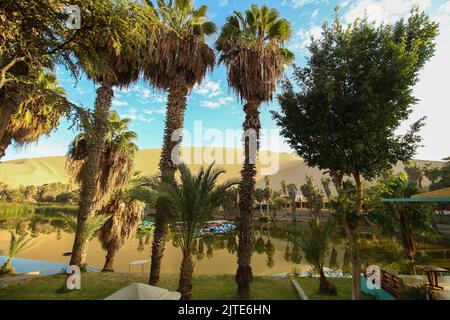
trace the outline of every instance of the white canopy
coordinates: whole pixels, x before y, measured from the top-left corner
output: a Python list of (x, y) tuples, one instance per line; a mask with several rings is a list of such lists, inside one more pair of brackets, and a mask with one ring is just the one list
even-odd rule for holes
[(103, 300), (178, 300), (181, 298), (181, 294), (178, 292), (168, 291), (170, 290), (139, 283), (133, 283), (119, 290)]

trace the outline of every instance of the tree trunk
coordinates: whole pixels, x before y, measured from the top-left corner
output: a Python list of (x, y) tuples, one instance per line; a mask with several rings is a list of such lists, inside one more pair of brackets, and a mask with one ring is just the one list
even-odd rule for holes
[(251, 257), (252, 247), (251, 243), (252, 225), (252, 205), (255, 188), (256, 164), (257, 155), (259, 147), (259, 136), (260, 128), (259, 109), (260, 101), (247, 103), (244, 107), (244, 111), (246, 115), (243, 125), (244, 135), (244, 142), (245, 162), (241, 174), (240, 199), (240, 208), (239, 229), (238, 234), (239, 238), (238, 255), (238, 267), (236, 277), (236, 281), (238, 285), (238, 299), (250, 299), (250, 285), (253, 280), (251, 264)]
[(115, 251), (113, 250), (108, 250), (107, 254), (105, 258), (105, 262), (102, 272), (114, 272), (113, 263), (114, 265)]
[[(175, 131), (183, 128), (184, 123), (184, 119), (189, 89), (184, 81), (175, 81), (173, 87), (169, 89), (163, 141), (163, 146), (159, 166), (161, 172), (168, 171), (174, 174), (176, 169), (176, 164), (173, 163), (172, 155), (179, 155), (178, 145), (181, 146), (182, 137), (180, 134), (178, 139), (173, 142), (173, 135)], [(156, 208), (155, 231), (152, 245), (151, 264), (149, 280), (149, 285), (155, 285), (159, 282), (162, 259), (164, 254), (165, 244), (168, 231), (168, 223), (165, 210), (162, 205), (157, 203)], [(174, 150), (175, 146), (178, 148)]]
[(358, 248), (355, 245), (355, 241), (353, 233), (355, 231), (351, 230), (351, 229), (345, 216), (343, 220), (343, 225), (347, 240), (348, 245), (350, 250), (350, 254), (352, 258), (352, 300), (361, 300), (361, 276), (359, 252)]
[(0, 91), (0, 141), (3, 141), (3, 138), (7, 131), (11, 118), (12, 115), (16, 112), (17, 108), (17, 103), (10, 97), (5, 93), (6, 89), (5, 88), (1, 90)]
[(323, 270), (322, 268), (319, 273), (319, 279), (320, 283), (319, 284), (319, 293), (325, 295), (330, 295), (331, 293), (331, 285), (327, 279)]
[(416, 252), (417, 252), (415, 239), (409, 214), (405, 212), (406, 213), (400, 213), (401, 234), (401, 238), (406, 258), (411, 262), (409, 273), (412, 275), (416, 275), (415, 260)]
[(97, 90), (94, 114), (95, 114), (94, 127), (95, 129), (90, 133), (92, 138), (88, 140), (88, 146), (87, 163), (83, 170), (80, 174), (81, 178), (80, 195), (79, 208), (77, 220), (77, 227), (73, 247), (70, 265), (82, 266), (82, 255), (83, 235), (87, 219), (92, 212), (93, 203), (96, 191), (97, 177), (101, 155), (105, 147), (105, 139), (107, 132), (107, 124), (109, 111), (114, 94), (111, 84), (102, 84)]
[(0, 141), (0, 159), (4, 157), (6, 153), (6, 149), (11, 145), (12, 141), (12, 136), (9, 131), (10, 130), (6, 130), (4, 134), (2, 139)]
[(84, 240), (81, 249), (81, 266), (82, 268), (86, 268), (87, 266), (87, 255), (88, 253), (90, 240), (89, 239), (85, 239), (87, 240)]
[(178, 290), (181, 294), (181, 299), (184, 300), (190, 300), (191, 298), (193, 285), (192, 284), (192, 280), (194, 267), (194, 263), (193, 262), (190, 254), (183, 254), (182, 264), (181, 264)]

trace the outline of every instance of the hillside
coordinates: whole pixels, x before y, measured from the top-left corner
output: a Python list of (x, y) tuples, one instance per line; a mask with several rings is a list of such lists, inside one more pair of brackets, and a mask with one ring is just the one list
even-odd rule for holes
[[(70, 179), (65, 170), (65, 157), (50, 157), (23, 159), (8, 161), (0, 164), (0, 182), (5, 183), (12, 187), (17, 187), (21, 185), (39, 185), (56, 182), (69, 183)], [(275, 187), (279, 187), (281, 181), (285, 180), (290, 183), (296, 183), (297, 185), (304, 182), (304, 178), (306, 174), (312, 174), (316, 182), (319, 183), (322, 176), (322, 172), (316, 168), (311, 168), (305, 165), (301, 159), (293, 154), (269, 152), (261, 155), (260, 159), (263, 164), (259, 163), (257, 165), (258, 172), (257, 179), (258, 185), (262, 185), (263, 178), (261, 169), (270, 167), (268, 159), (276, 159), (272, 162), (276, 165), (278, 156), (279, 162), (279, 168), (276, 174), (271, 175), (271, 184)], [(209, 155), (220, 155), (219, 152), (223, 152), (223, 156), (217, 158), (233, 159), (230, 164), (222, 164), (224, 161), (216, 161), (217, 165), (223, 167), (227, 172), (223, 178), (239, 177), (241, 167), (241, 163), (237, 161), (237, 154), (243, 150), (229, 149), (219, 149), (223, 151), (219, 151), (209, 148), (187, 148), (182, 150), (185, 156), (191, 154), (191, 159), (195, 158), (194, 154), (201, 155), (205, 158)], [(135, 170), (140, 171), (146, 174), (156, 174), (158, 170), (158, 165), (160, 153), (160, 149), (145, 149), (138, 152), (135, 163)], [(403, 165), (398, 165), (394, 171), (403, 170)], [(200, 165), (190, 165), (194, 170), (198, 169)], [(418, 161), (424, 163), (428, 161)], [(425, 185), (429, 182), (425, 180)]]

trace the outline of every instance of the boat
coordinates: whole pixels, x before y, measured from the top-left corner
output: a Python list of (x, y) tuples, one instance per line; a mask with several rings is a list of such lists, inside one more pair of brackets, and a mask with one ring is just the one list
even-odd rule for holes
[(224, 220), (216, 220), (214, 221), (209, 221), (205, 223), (202, 229), (202, 233), (205, 234), (222, 234), (227, 233), (236, 229), (236, 226), (232, 223), (228, 221)]

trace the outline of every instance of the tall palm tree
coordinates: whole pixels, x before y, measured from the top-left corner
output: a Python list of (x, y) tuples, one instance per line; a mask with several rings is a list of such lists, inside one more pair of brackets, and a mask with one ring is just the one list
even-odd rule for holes
[(307, 228), (303, 228), (297, 235), (298, 237), (293, 241), (298, 241), (299, 246), (302, 250), (306, 259), (314, 268), (319, 274), (320, 285), (319, 286), (319, 293), (327, 295), (335, 294), (334, 290), (326, 277), (324, 270), (325, 261), (328, 258), (330, 243), (335, 232), (335, 226), (333, 221), (329, 219), (326, 223), (321, 223), (315, 219), (311, 220)]
[[(205, 42), (205, 37), (216, 32), (216, 25), (206, 19), (207, 6), (203, 5), (196, 10), (193, 0), (156, 0), (156, 6), (149, 0), (145, 0), (159, 17), (165, 27), (158, 40), (156, 46), (147, 52), (144, 67), (144, 77), (155, 88), (168, 91), (168, 97), (162, 151), (159, 166), (161, 172), (168, 171), (173, 175), (176, 168), (172, 158), (173, 150), (181, 142), (172, 140), (174, 133), (183, 128), (188, 95), (195, 86), (203, 81), (207, 71), (212, 71), (215, 64), (215, 53)], [(168, 229), (165, 213), (166, 209), (157, 205), (154, 238), (152, 246), (151, 269), (149, 280), (150, 285), (156, 285), (159, 280), (160, 271)]]
[(294, 57), (293, 53), (283, 47), (284, 43), (290, 39), (292, 30), (288, 21), (280, 18), (277, 10), (262, 6), (252, 5), (251, 9), (245, 11), (245, 16), (240, 12), (235, 12), (227, 20), (216, 43), (216, 48), (220, 53), (220, 62), (226, 65), (228, 73), (228, 84), (237, 95), (245, 101), (244, 110), (246, 116), (243, 124), (244, 138), (245, 163), (241, 172), (242, 177), (240, 203), (241, 210), (239, 228), (238, 270), (236, 276), (238, 287), (238, 296), (242, 299), (250, 299), (250, 284), (253, 279), (251, 264), (251, 244), (252, 204), (255, 185), (257, 151), (259, 147), (259, 136), (260, 127), (259, 108), (262, 103), (270, 101), (273, 97), (277, 82), (284, 72), (285, 66), (293, 61)]
[[(134, 166), (134, 159), (137, 152), (138, 148), (134, 141), (138, 137), (135, 132), (128, 130), (128, 125), (131, 119), (120, 119), (118, 112), (111, 112), (108, 118), (105, 146), (99, 160), (99, 169), (95, 177), (95, 189), (92, 207), (93, 212), (95, 213), (108, 202), (112, 194), (123, 186), (127, 184)], [(82, 174), (88, 164), (88, 154), (89, 138), (85, 131), (77, 136), (69, 147), (67, 167), (74, 179), (78, 184), (82, 184)]]
[(14, 232), (10, 232), (11, 236), (8, 253), (8, 257), (6, 261), (0, 268), (0, 274), (13, 274), (14, 272), (14, 268), (12, 268), (11, 264), (12, 260), (26, 245), (31, 239), (27, 239), (27, 234), (25, 233), (18, 237), (16, 235)]
[(15, 108), (16, 112), (12, 114), (8, 125), (0, 142), (0, 159), (4, 156), (7, 148), (14, 142), (17, 146), (23, 146), (37, 141), (41, 136), (50, 134), (59, 124), (60, 118), (68, 113), (73, 104), (68, 101), (64, 88), (58, 86), (58, 82), (54, 73), (43, 71), (27, 85), (21, 85), (22, 97)]
[(213, 164), (204, 170), (203, 166), (197, 174), (192, 174), (186, 165), (182, 164), (178, 168), (180, 175), (180, 182), (177, 181), (173, 175), (171, 175), (171, 182), (161, 178), (153, 187), (155, 194), (155, 199), (165, 202), (169, 215), (171, 221), (175, 222), (175, 230), (176, 236), (179, 241), (183, 256), (180, 271), (179, 285), (178, 290), (181, 294), (183, 299), (190, 299), (192, 292), (192, 279), (194, 268), (194, 264), (192, 260), (192, 256), (194, 248), (197, 244), (197, 238), (204, 223), (213, 216), (215, 210), (223, 204), (226, 200), (226, 191), (234, 185), (238, 183), (236, 180), (228, 180), (219, 185), (217, 181), (220, 175), (226, 172), (221, 169), (213, 169)]
[(86, 33), (85, 37), (71, 46), (79, 65), (90, 80), (99, 85), (94, 105), (94, 111), (91, 121), (85, 122), (86, 138), (86, 162), (79, 174), (80, 180), (80, 197), (77, 230), (75, 236), (70, 264), (80, 266), (83, 235), (87, 219), (96, 211), (94, 207), (97, 188), (97, 179), (101, 164), (101, 158), (106, 146), (106, 139), (108, 132), (108, 116), (114, 94), (113, 87), (120, 87), (125, 88), (130, 84), (138, 79), (142, 61), (142, 52), (148, 47), (152, 45), (158, 30), (158, 25), (154, 16), (149, 9), (132, 0), (118, 0), (106, 1), (102, 0), (96, 12), (96, 27)]
[(114, 194), (110, 200), (100, 211), (104, 214), (111, 215), (111, 219), (107, 220), (100, 230), (99, 239), (102, 247), (107, 253), (104, 266), (102, 270), (104, 272), (113, 272), (114, 270), (113, 266), (115, 255), (129, 237), (134, 234), (141, 220), (144, 207), (142, 202), (128, 198), (124, 190), (119, 190)]

